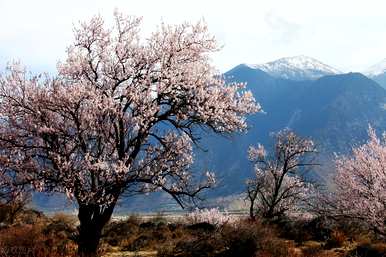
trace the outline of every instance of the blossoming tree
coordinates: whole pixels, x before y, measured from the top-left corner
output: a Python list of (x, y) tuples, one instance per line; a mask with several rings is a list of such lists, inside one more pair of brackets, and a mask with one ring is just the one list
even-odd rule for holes
[(265, 218), (270, 219), (279, 218), (289, 211), (293, 211), (298, 207), (300, 202), (307, 199), (313, 187), (312, 183), (306, 181), (303, 176), (304, 168), (316, 165), (314, 158), (316, 153), (316, 149), (312, 140), (306, 139), (298, 136), (293, 132), (286, 128), (275, 135), (275, 141), (272, 155), (268, 157), (264, 147), (260, 143), (257, 147), (251, 146), (248, 151), (249, 159), (254, 164), (255, 174), (254, 178), (247, 180), (247, 198), (250, 204), (250, 217), (254, 220), (257, 213)]
[(243, 90), (244, 84), (226, 84), (211, 65), (209, 55), (218, 49), (215, 40), (207, 31), (204, 23), (170, 26), (163, 24), (145, 40), (140, 36), (141, 19), (128, 17), (115, 12), (115, 26), (108, 28), (101, 17), (95, 17), (86, 23), (82, 23), (75, 31), (75, 42), (69, 47), (67, 60), (58, 64), (58, 76), (53, 78), (44, 75), (32, 76), (17, 64), (11, 65), (0, 81), (0, 142), (1, 152), (0, 165), (3, 170), (11, 170), (39, 191), (56, 191), (66, 193), (68, 197), (77, 201), (79, 208), (78, 247), (80, 256), (92, 256), (96, 254), (102, 229), (110, 218), (118, 199), (124, 194), (135, 194), (162, 190), (168, 193), (182, 206), (201, 191), (214, 183), (213, 173), (207, 172), (207, 179), (199, 180), (189, 171), (192, 163), (192, 144), (199, 142), (198, 129), (220, 133), (230, 133), (246, 129), (245, 115), (259, 111), (260, 108), (249, 91)]
[(384, 134), (382, 138), (378, 138), (374, 130), (370, 126), (369, 131), (369, 139), (367, 143), (353, 149), (352, 156), (339, 156), (336, 161), (336, 168), (337, 174), (335, 178), (335, 182), (337, 186), (336, 199), (336, 206), (338, 210), (337, 214), (364, 221), (377, 233), (386, 236), (386, 135)]

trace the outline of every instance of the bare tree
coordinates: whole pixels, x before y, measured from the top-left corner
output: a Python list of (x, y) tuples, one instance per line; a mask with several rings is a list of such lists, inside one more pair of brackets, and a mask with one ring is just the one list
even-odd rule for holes
[(254, 220), (257, 213), (265, 218), (270, 219), (278, 218), (290, 211), (294, 211), (298, 207), (300, 202), (308, 198), (313, 187), (312, 183), (306, 181), (304, 175), (305, 169), (315, 165), (314, 158), (316, 153), (316, 149), (312, 140), (299, 137), (292, 131), (285, 129), (275, 135), (275, 141), (272, 155), (268, 157), (264, 147), (260, 144), (256, 147), (251, 146), (249, 149), (249, 160), (254, 163), (255, 177), (247, 181), (247, 198), (250, 203), (250, 217)]

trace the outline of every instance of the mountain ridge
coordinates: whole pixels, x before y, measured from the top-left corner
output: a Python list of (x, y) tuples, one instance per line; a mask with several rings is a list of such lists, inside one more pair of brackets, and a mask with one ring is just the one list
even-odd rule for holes
[(326, 75), (340, 74), (342, 72), (337, 69), (322, 62), (314, 58), (303, 55), (298, 56), (284, 57), (276, 60), (261, 64), (244, 64), (248, 66), (253, 69), (259, 69), (276, 78), (279, 78), (295, 80), (314, 80)]

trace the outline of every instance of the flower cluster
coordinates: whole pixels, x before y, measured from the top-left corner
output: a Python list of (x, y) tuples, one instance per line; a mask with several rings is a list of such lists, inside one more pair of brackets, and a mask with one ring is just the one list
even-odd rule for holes
[(192, 224), (200, 223), (205, 222), (214, 225), (218, 227), (222, 226), (226, 224), (232, 225), (236, 223), (239, 219), (235, 216), (230, 215), (227, 211), (221, 211), (217, 208), (212, 208), (210, 209), (197, 209), (191, 213), (187, 214), (187, 221)]

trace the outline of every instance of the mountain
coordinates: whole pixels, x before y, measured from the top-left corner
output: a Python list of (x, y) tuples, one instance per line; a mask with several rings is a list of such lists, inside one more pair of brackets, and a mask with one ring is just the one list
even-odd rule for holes
[[(334, 126), (345, 131), (335, 131), (343, 136), (342, 140), (333, 140), (327, 148), (334, 151), (346, 149), (347, 144), (340, 145), (341, 141), (351, 143), (357, 137), (350, 130), (355, 130), (356, 126), (367, 129), (367, 123), (379, 124), (380, 128), (386, 128), (382, 127), (385, 113), (384, 105), (386, 101), (386, 91), (375, 82), (360, 73), (351, 73), (325, 76), (316, 80), (296, 81), (272, 77), (266, 73), (253, 69), (246, 65), (239, 65), (225, 74), (231, 81), (246, 82), (248, 89), (252, 91), (255, 97), (261, 104), (266, 114), (260, 114), (249, 118), (251, 127), (256, 128), (263, 126), (269, 132), (274, 131), (278, 128), (286, 126), (303, 132), (307, 135), (323, 139), (325, 145), (328, 137), (323, 131), (331, 132)], [(258, 124), (259, 119), (264, 119), (264, 124)], [(247, 133), (253, 133), (253, 129)]]
[(363, 74), (364, 74), (378, 83), (384, 88), (386, 88), (386, 58), (380, 62), (372, 66), (363, 72)]
[[(312, 137), (316, 143), (323, 159), (331, 161), (334, 152), (345, 153), (350, 151), (352, 145), (360, 143), (367, 139), (367, 131), (369, 123), (379, 132), (386, 130), (386, 111), (384, 107), (386, 102), (386, 91), (374, 81), (359, 73), (351, 73), (325, 76), (315, 80), (296, 81), (274, 77), (261, 70), (242, 64), (225, 73), (225, 77), (230, 81), (247, 82), (247, 88), (252, 91), (255, 97), (261, 104), (265, 112), (254, 115), (248, 116), (248, 124), (250, 128), (246, 134), (237, 135), (230, 138), (226, 138), (215, 136), (205, 138), (205, 147), (207, 152), (197, 152), (196, 159), (201, 164), (200, 168), (209, 169), (216, 171), (222, 185), (217, 191), (220, 194), (230, 194), (242, 191), (244, 187), (244, 182), (246, 178), (252, 175), (252, 168), (246, 157), (248, 146), (260, 142), (269, 146), (272, 142), (270, 134), (286, 127), (290, 128), (302, 136)], [(327, 176), (324, 172), (324, 166), (315, 176), (322, 180)]]
[(326, 75), (340, 74), (340, 71), (317, 60), (313, 58), (302, 55), (298, 56), (288, 57), (283, 58), (270, 62), (262, 64), (254, 64), (246, 65), (253, 69), (258, 69), (265, 72), (270, 75), (276, 78), (280, 78), (294, 80), (314, 80)]

